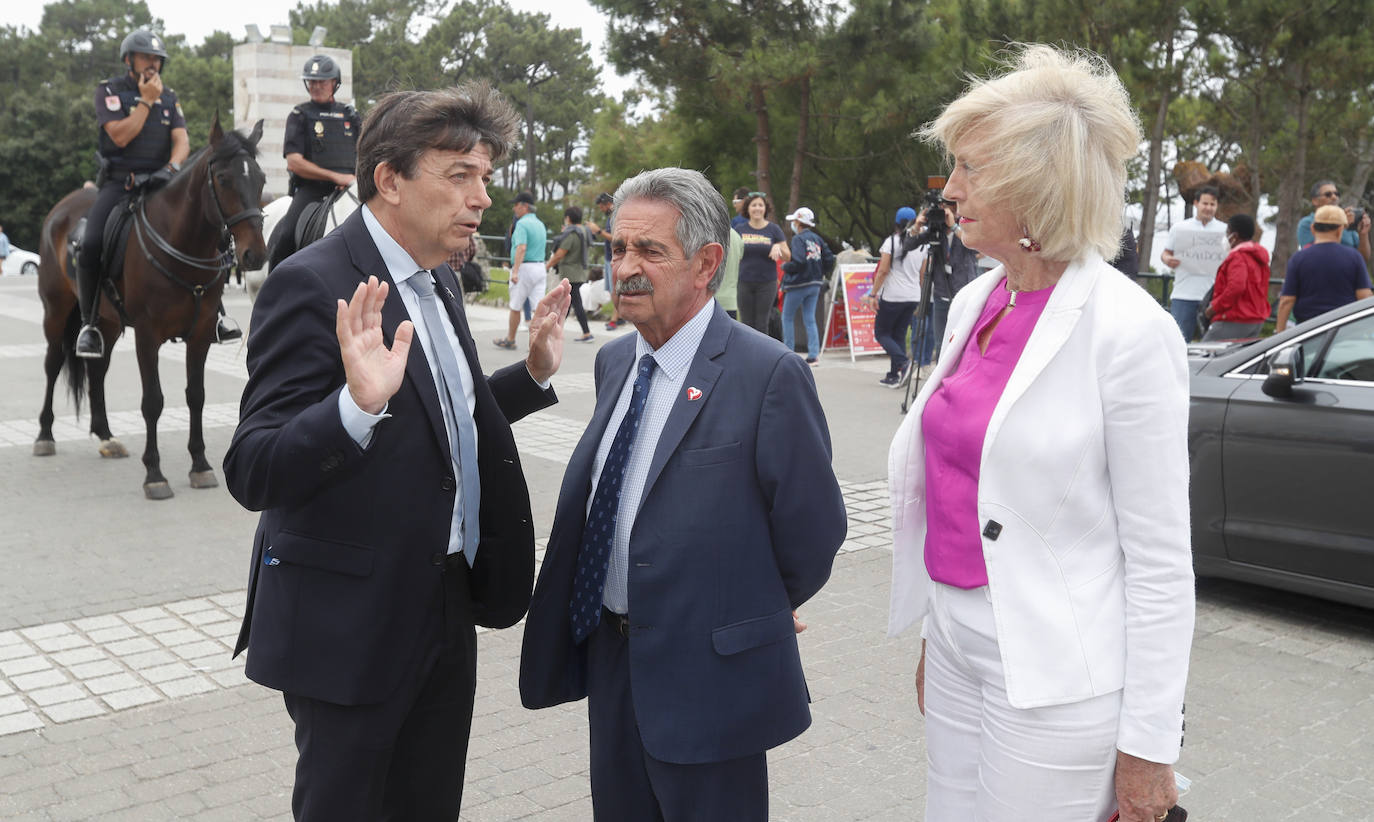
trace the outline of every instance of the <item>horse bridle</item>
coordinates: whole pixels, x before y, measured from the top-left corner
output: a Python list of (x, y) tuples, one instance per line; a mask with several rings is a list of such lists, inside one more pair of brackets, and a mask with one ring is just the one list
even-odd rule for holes
[[(214, 183), (215, 159), (207, 163), (206, 186), (221, 228), (220, 253), (213, 257), (194, 257), (178, 250), (159, 234), (148, 218), (146, 211), (146, 198), (140, 197), (137, 205), (135, 225), (135, 234), (146, 259), (167, 278), (190, 292), (195, 300), (195, 309), (183, 338), (188, 338), (199, 316), (202, 299), (209, 289), (219, 282), (233, 266), (233, 257), (230, 248), (232, 226), (250, 219), (262, 220), (263, 213), (260, 207), (246, 208), (227, 218)], [(192, 283), (178, 276), (156, 259), (149, 250), (145, 234), (152, 239), (153, 246), (182, 265), (200, 270), (216, 272), (216, 276), (206, 283)]]

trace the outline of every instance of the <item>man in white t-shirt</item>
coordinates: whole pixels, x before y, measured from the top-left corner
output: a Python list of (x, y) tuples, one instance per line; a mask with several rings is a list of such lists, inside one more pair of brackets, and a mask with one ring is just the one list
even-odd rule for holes
[[(1218, 203), (1218, 190), (1210, 186), (1203, 186), (1197, 190), (1193, 204), (1196, 215), (1172, 226), (1161, 259), (1174, 273), (1170, 311), (1186, 341), (1193, 341), (1197, 328), (1197, 316), (1207, 291), (1215, 281), (1216, 271), (1226, 254), (1227, 246), (1225, 239), (1226, 225), (1225, 221), (1215, 219)], [(1213, 250), (1207, 242), (1197, 242), (1197, 231), (1218, 235)], [(1183, 252), (1185, 245), (1192, 251)]]

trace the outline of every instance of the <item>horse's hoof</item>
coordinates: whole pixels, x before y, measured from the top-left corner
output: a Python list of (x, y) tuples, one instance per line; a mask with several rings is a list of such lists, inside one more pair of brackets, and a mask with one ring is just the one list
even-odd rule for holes
[(33, 446), (33, 455), (41, 457), (44, 456), (52, 456), (56, 454), (56, 446), (54, 440), (36, 440)]
[(212, 469), (205, 471), (193, 471), (189, 473), (191, 487), (195, 489), (202, 489), (218, 487), (217, 477)]
[(104, 458), (126, 458), (130, 455), (125, 446), (116, 438), (112, 437), (100, 442), (99, 453)]
[(144, 487), (145, 497), (150, 500), (161, 500), (173, 498), (173, 492), (168, 482), (164, 480), (159, 482), (144, 483)]

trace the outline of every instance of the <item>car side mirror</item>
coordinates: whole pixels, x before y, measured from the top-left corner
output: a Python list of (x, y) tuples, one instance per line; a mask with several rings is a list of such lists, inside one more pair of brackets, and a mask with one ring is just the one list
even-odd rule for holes
[(1269, 360), (1268, 374), (1262, 386), (1263, 393), (1274, 398), (1287, 399), (1293, 397), (1293, 387), (1303, 382), (1304, 360), (1301, 345), (1294, 345), (1276, 352)]

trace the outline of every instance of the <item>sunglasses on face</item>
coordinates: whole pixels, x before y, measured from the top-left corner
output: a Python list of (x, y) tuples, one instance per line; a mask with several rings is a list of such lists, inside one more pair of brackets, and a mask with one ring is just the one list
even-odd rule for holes
[(1320, 193), (1320, 196), (1328, 198), (1334, 198), (1339, 197), (1339, 191), (1324, 191)]

